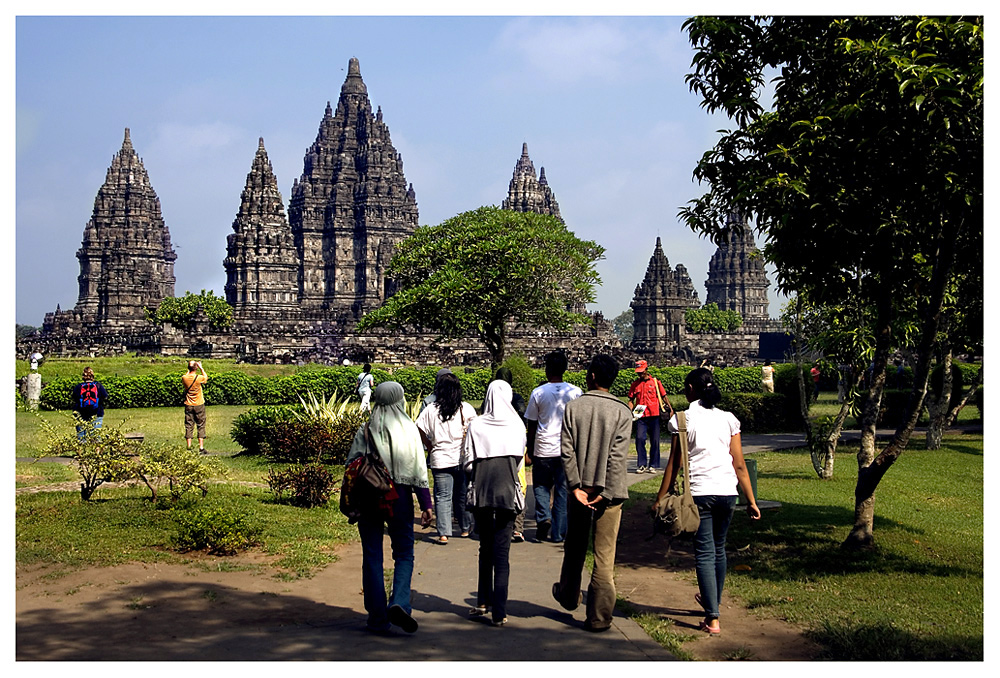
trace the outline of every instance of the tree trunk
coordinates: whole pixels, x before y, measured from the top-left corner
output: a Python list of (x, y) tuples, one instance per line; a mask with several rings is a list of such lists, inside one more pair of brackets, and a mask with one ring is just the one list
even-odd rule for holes
[(943, 356), (940, 362), (943, 368), (941, 393), (937, 394), (927, 393), (927, 406), (929, 421), (926, 437), (926, 447), (930, 450), (936, 450), (941, 448), (944, 431), (948, 424), (947, 418), (953, 389), (952, 366), (953, 355), (950, 347), (943, 351)]
[(920, 309), (923, 322), (919, 336), (917, 359), (914, 369), (914, 381), (908, 404), (907, 416), (897, 429), (889, 445), (875, 457), (875, 429), (891, 341), (892, 301), (886, 296), (878, 301), (875, 330), (876, 346), (872, 384), (864, 411), (861, 447), (858, 454), (859, 472), (855, 493), (855, 525), (841, 546), (846, 549), (871, 548), (874, 544), (873, 526), (874, 508), (874, 493), (883, 476), (906, 447), (923, 407), (930, 373), (930, 365), (940, 325), (946, 290), (954, 263), (956, 242), (963, 225), (959, 222), (948, 234), (943, 224), (938, 239), (938, 252), (927, 291), (926, 304)]

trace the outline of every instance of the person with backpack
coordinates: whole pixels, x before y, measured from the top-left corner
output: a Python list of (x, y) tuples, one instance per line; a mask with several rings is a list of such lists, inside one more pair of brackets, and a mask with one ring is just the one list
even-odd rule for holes
[[(83, 369), (83, 382), (74, 387), (72, 394), (73, 411), (77, 413), (81, 420), (91, 422), (94, 429), (101, 428), (108, 395), (103, 385), (95, 380), (95, 374), (90, 366)], [(86, 427), (82, 425), (77, 425), (76, 430), (80, 441), (85, 440), (86, 434)]]
[[(700, 525), (694, 536), (695, 566), (699, 590), (695, 601), (704, 609), (706, 616), (699, 629), (713, 636), (720, 635), (719, 608), (727, 567), (725, 546), (728, 529), (735, 510), (739, 486), (747, 499), (747, 514), (755, 521), (762, 516), (755, 500), (742, 450), (739, 420), (731, 413), (716, 408), (722, 397), (711, 370), (699, 367), (689, 373), (685, 380), (685, 394), (690, 404), (686, 414), (689, 465), (687, 482), (700, 516)], [(679, 440), (676, 436), (672, 439), (672, 446), (667, 468), (653, 507), (655, 512), (672, 487), (682, 463)], [(679, 429), (678, 417), (673, 415), (667, 427), (675, 435)]]

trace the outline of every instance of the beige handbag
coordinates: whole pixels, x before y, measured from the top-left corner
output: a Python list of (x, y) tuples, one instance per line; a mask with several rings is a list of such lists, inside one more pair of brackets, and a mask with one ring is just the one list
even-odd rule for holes
[(701, 521), (699, 512), (690, 490), (687, 428), (686, 423), (686, 412), (677, 412), (679, 444), (682, 468), (676, 479), (683, 486), (683, 491), (678, 495), (675, 486), (671, 488), (654, 513), (654, 534), (663, 534), (671, 538), (683, 535), (692, 535), (698, 530)]

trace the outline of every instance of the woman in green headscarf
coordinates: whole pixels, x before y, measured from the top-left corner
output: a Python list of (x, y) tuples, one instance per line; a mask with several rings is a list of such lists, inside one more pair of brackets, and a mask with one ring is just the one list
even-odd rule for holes
[[(368, 613), (367, 630), (382, 634), (389, 632), (391, 623), (412, 634), (419, 627), (412, 615), (410, 588), (414, 563), (413, 550), (413, 492), (417, 494), (423, 521), (429, 523), (432, 513), (426, 462), (419, 432), (406, 411), (403, 386), (392, 381), (379, 384), (374, 391), (372, 412), (368, 423), (360, 428), (355, 437), (347, 462), (364, 454), (370, 445), (376, 450), (392, 477), (399, 497), (393, 502), (391, 514), (375, 513), (360, 516), (358, 525), (363, 551), (363, 584), (365, 609)], [(383, 530), (387, 524), (394, 562), (393, 585), (390, 600), (386, 600), (383, 575)]]

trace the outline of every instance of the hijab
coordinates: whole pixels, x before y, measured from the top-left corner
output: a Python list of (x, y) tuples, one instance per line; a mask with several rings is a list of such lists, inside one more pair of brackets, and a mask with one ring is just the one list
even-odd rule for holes
[(520, 456), (524, 454), (526, 443), (526, 430), (520, 416), (511, 403), (512, 389), (510, 384), (502, 380), (495, 380), (489, 384), (483, 406), (483, 414), (470, 422), (465, 442), (466, 454), (469, 458), (487, 458), (505, 456)]
[[(403, 387), (398, 382), (388, 381), (378, 385), (373, 394), (373, 408), (368, 425), (368, 435), (395, 483), (420, 488), (429, 488), (426, 462), (418, 429), (406, 411)], [(355, 437), (349, 457), (359, 456), (366, 451), (365, 429), (363, 425)]]

